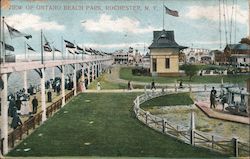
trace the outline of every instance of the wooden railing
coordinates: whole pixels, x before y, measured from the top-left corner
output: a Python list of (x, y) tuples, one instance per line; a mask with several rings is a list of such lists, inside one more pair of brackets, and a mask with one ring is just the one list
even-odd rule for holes
[[(41, 124), (42, 120), (42, 114), (43, 112), (41, 111), (34, 116), (29, 119), (23, 123), (24, 124), (18, 127), (10, 133), (8, 135), (8, 144), (12, 149), (15, 145), (15, 142), (18, 140), (22, 140), (24, 136), (25, 135), (29, 135), (30, 131), (35, 129), (35, 128)], [(46, 109), (46, 117), (48, 118), (54, 115), (54, 113), (58, 111), (61, 108), (62, 104), (62, 98), (61, 98), (55, 102), (48, 107)], [(70, 92), (65, 96), (65, 101), (68, 101), (73, 95), (74, 97), (74, 90)]]
[(0, 141), (0, 149), (1, 153), (0, 151), (0, 158), (2, 153), (3, 155), (3, 143), (4, 139), (3, 137)]
[(74, 97), (74, 89), (66, 95), (65, 96), (65, 102), (67, 102), (73, 95)]
[(146, 111), (140, 108), (140, 105), (145, 102), (153, 98), (154, 98), (165, 95), (171, 93), (163, 92), (145, 92), (145, 93), (139, 96), (134, 100), (134, 104), (133, 109), (137, 119), (149, 127), (164, 134), (166, 134), (173, 137), (178, 139), (186, 143), (190, 144), (194, 146), (198, 146), (207, 148), (227, 154), (231, 156), (236, 156), (234, 157), (243, 156), (249, 156), (250, 152), (250, 144), (239, 141), (238, 140), (237, 138), (225, 138), (208, 133), (202, 132), (191, 128), (191, 126), (187, 128), (187, 127), (173, 123), (170, 122), (163, 118), (153, 115)]

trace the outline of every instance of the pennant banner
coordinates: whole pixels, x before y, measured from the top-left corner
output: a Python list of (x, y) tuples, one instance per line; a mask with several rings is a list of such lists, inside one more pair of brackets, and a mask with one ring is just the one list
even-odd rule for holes
[(27, 39), (32, 38), (32, 36), (28, 34), (22, 33), (14, 28), (10, 26), (6, 23), (5, 23), (7, 27), (11, 38), (21, 37), (25, 37)]
[(36, 52), (28, 43), (27, 45), (28, 49), (27, 47), (28, 50)]
[(52, 47), (54, 48), (54, 51), (61, 52), (60, 50), (55, 48), (56, 47)]
[(66, 43), (66, 47), (69, 48), (75, 48), (75, 45), (73, 43), (66, 40), (63, 41)]
[[(5, 50), (12, 51), (14, 51), (14, 47), (10, 45), (5, 43)], [(2, 44), (4, 43), (2, 42), (1, 42)]]

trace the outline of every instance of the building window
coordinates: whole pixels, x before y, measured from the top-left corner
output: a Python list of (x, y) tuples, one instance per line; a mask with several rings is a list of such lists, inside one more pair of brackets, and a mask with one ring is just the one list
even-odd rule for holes
[(155, 58), (152, 59), (152, 63), (153, 67), (152, 65), (153, 69), (152, 68), (153, 72), (156, 72), (157, 70), (157, 59)]
[(165, 60), (165, 68), (168, 68), (166, 69), (170, 68), (170, 60), (171, 59), (167, 58)]

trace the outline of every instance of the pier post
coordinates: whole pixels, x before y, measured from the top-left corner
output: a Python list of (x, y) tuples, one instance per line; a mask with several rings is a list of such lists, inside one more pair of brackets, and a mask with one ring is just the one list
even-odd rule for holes
[(43, 112), (42, 115), (42, 122), (46, 121), (46, 105), (45, 90), (45, 73), (44, 68), (41, 68), (41, 84), (40, 82), (41, 86), (40, 84), (41, 89), (40, 87), (41, 91), (41, 101), (42, 107), (41, 107)]
[(65, 76), (64, 78), (65, 67), (63, 64), (61, 67), (61, 85), (62, 95), (61, 93), (62, 97), (62, 106), (66, 105), (65, 104)]
[(77, 94), (77, 84), (76, 71), (76, 64), (74, 64), (73, 73), (73, 77), (74, 91), (74, 96), (78, 95)]
[(8, 152), (8, 103), (7, 99), (8, 89), (8, 79), (7, 74), (2, 74), (3, 86), (1, 93), (1, 140), (2, 138), (4, 139), (3, 142), (3, 155), (7, 154)]
[(90, 83), (90, 63), (88, 63), (88, 68), (87, 66), (88, 71), (87, 75), (88, 81), (88, 86)]
[(24, 83), (23, 88), (25, 89), (25, 93), (27, 93), (27, 87), (28, 89), (27, 80), (27, 70), (23, 71), (23, 83), (24, 81), (23, 85)]
[(238, 157), (239, 155), (238, 143), (238, 139), (237, 138), (233, 138), (232, 140), (233, 144), (234, 156), (234, 157)]
[(195, 123), (194, 110), (192, 110), (191, 113), (190, 129), (190, 143), (191, 145), (195, 145), (194, 130), (195, 132)]

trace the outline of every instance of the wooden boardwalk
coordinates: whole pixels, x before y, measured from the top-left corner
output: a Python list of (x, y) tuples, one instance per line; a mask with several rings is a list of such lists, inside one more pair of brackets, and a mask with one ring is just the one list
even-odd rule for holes
[(222, 110), (217, 108), (215, 109), (210, 109), (210, 104), (209, 102), (205, 102), (199, 101), (201, 102), (196, 102), (195, 105), (205, 113), (208, 117), (218, 119), (229, 121), (240, 123), (246, 124), (250, 124), (250, 121), (249, 117), (247, 117), (236, 115), (230, 114), (226, 111), (222, 111)]

